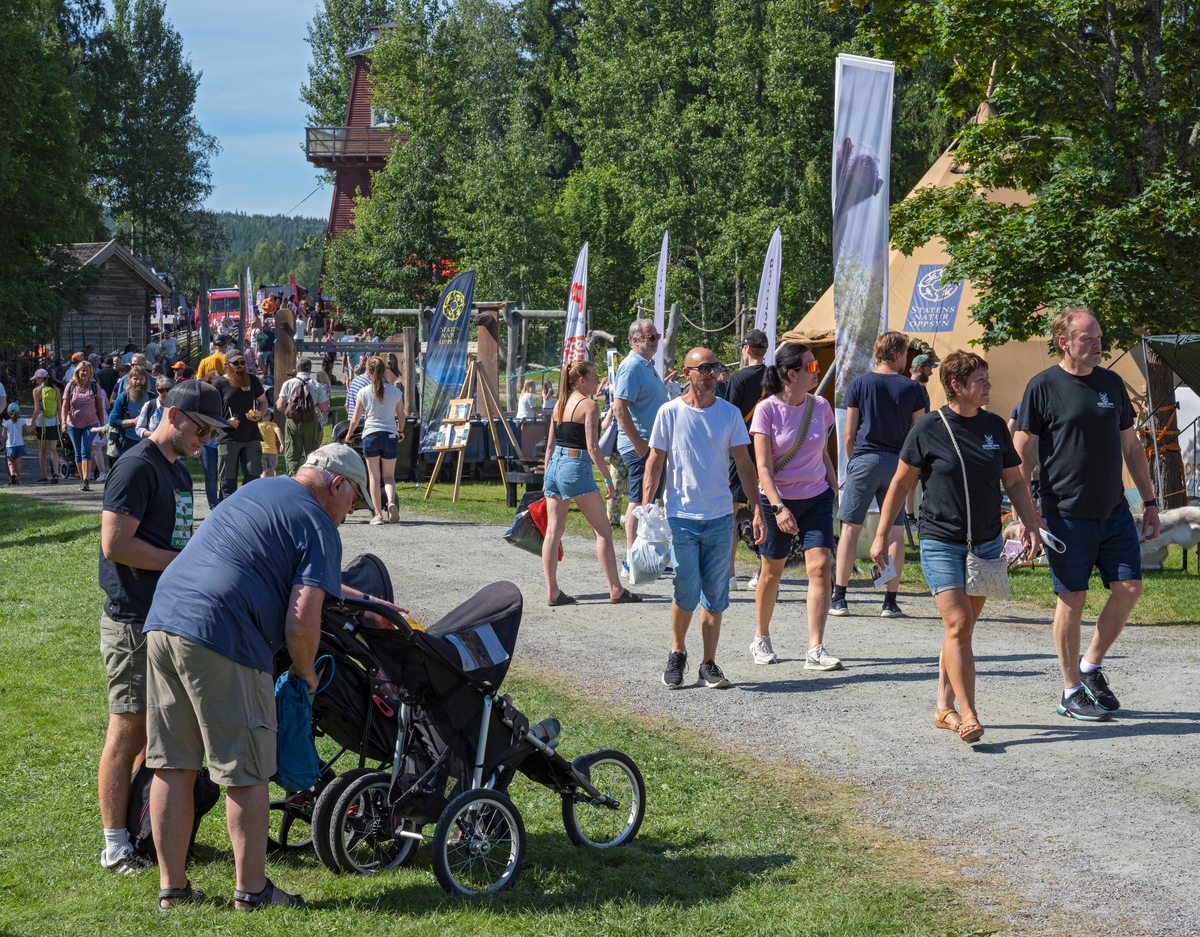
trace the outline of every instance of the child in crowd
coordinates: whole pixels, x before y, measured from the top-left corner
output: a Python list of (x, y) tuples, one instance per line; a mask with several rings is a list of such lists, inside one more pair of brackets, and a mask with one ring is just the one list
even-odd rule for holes
[(262, 477), (275, 477), (280, 450), (283, 443), (278, 426), (269, 416), (260, 422), (258, 427), (261, 435), (262, 469)]
[(29, 425), (20, 415), (20, 406), (16, 403), (12, 403), (8, 407), (5, 419), (0, 424), (0, 431), (3, 435), (10, 480), (10, 485), (19, 485), (22, 460), (25, 454), (24, 439), (25, 428)]

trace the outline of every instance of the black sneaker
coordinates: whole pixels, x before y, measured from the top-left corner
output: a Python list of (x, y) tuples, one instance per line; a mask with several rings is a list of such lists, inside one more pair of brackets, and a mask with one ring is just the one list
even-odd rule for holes
[(1080, 687), (1069, 695), (1064, 695), (1056, 710), (1057, 714), (1081, 721), (1096, 722), (1110, 720), (1111, 712), (1098, 704), (1092, 697), (1085, 687)]
[(672, 651), (669, 655), (667, 665), (662, 678), (663, 683), (670, 689), (679, 689), (683, 683), (683, 678), (687, 668), (686, 662), (687, 658), (686, 652), (678, 652)]
[(847, 603), (846, 598), (835, 598), (831, 600), (829, 612), (828, 615), (836, 617), (845, 617), (850, 614)]
[(708, 688), (713, 688), (717, 689), (730, 687), (730, 682), (712, 659), (704, 662), (700, 665), (698, 672), (700, 678)]
[(1080, 680), (1093, 699), (1106, 710), (1115, 711), (1120, 708), (1120, 703), (1115, 695), (1111, 690), (1101, 668), (1090, 673), (1080, 672)]
[(885, 599), (882, 605), (880, 615), (884, 618), (901, 618), (905, 616), (895, 600), (891, 600)]

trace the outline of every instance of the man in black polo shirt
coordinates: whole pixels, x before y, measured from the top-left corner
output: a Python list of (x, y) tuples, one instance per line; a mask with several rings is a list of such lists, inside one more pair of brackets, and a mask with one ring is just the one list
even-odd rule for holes
[(101, 649), (109, 679), (109, 726), (99, 766), (99, 800), (106, 841), (100, 861), (105, 868), (124, 873), (139, 872), (146, 866), (127, 841), (126, 818), (130, 776), (146, 744), (146, 642), (142, 631), (161, 572), (177, 556), (192, 534), (192, 481), (179, 456), (198, 456), (202, 443), (217, 426), (225, 426), (219, 392), (200, 381), (189, 381), (177, 386), (165, 397), (163, 418), (150, 436), (131, 447), (114, 466), (104, 490), (99, 582), (107, 597), (101, 619)]
[[(1014, 443), (1022, 458), (1022, 472), (1028, 484), (1031, 480), (1031, 452), (1036, 441), (1041, 457), (1042, 516), (1050, 532), (1066, 545), (1062, 553), (1046, 550), (1057, 600), (1054, 633), (1065, 688), (1057, 713), (1082, 721), (1104, 721), (1120, 706), (1101, 669), (1104, 656), (1119, 635), (1142, 592), (1140, 545), (1122, 483), (1122, 458), (1144, 502), (1142, 533), (1146, 541), (1157, 538), (1160, 524), (1146, 459), (1134, 427), (1134, 413), (1122, 380), (1114, 372), (1099, 366), (1103, 358), (1100, 323), (1085, 309), (1073, 309), (1056, 316), (1050, 333), (1061, 362), (1036, 375), (1028, 384), (1019, 411)], [(1092, 568), (1097, 567), (1110, 596), (1099, 616), (1087, 652), (1080, 657), (1080, 624)]]
[[(742, 345), (742, 367), (730, 377), (724, 398), (738, 408), (747, 427), (758, 403), (762, 398), (762, 376), (766, 369), (765, 362), (769, 341), (765, 333), (757, 329), (750, 329), (745, 335)], [(731, 457), (729, 471), (729, 481), (734, 503), (733, 510), (735, 522), (739, 511), (749, 503), (749, 497), (754, 497), (757, 503), (757, 492), (745, 493), (739, 478), (736, 462)], [(730, 561), (730, 576), (729, 589), (734, 590), (739, 588), (735, 573), (737, 534), (735, 525), (734, 551)], [(752, 446), (747, 446), (752, 465), (754, 465), (754, 454)]]

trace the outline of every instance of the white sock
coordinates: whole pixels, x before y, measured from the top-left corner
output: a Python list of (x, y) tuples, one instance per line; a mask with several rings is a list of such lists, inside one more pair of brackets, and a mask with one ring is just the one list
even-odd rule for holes
[(1063, 694), (1063, 699), (1065, 700), (1071, 695), (1078, 690), (1082, 689), (1083, 685), (1081, 684), (1076, 686), (1064, 689)]
[(114, 855), (123, 846), (129, 843), (127, 828), (113, 830), (105, 829), (103, 831), (106, 849), (110, 855)]
[(1093, 664), (1087, 661), (1083, 658), (1081, 658), (1079, 668), (1082, 673), (1090, 673), (1098, 671), (1102, 669), (1102, 664)]

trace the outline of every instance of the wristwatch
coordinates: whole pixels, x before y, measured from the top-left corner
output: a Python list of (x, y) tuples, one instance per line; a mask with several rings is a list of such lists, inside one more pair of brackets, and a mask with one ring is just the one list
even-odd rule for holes
[(1158, 508), (1158, 499), (1155, 497), (1148, 499), (1144, 499), (1143, 504), (1143, 509), (1151, 507)]
[(771, 504), (770, 506), (774, 514), (777, 515), (783, 510), (785, 509), (786, 505), (782, 502), (776, 504)]

